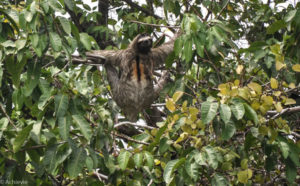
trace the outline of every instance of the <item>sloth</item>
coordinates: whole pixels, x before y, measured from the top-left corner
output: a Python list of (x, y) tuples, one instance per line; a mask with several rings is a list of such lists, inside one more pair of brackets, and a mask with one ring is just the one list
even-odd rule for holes
[(153, 75), (155, 69), (164, 63), (168, 55), (173, 51), (174, 41), (176, 37), (172, 38), (171, 41), (167, 42), (156, 48), (152, 48), (152, 38), (146, 34), (138, 34), (129, 45), (127, 49), (121, 50), (95, 50), (87, 53), (87, 57), (103, 56), (105, 59), (104, 66), (107, 73), (107, 78), (110, 85), (113, 99), (121, 109), (128, 120), (132, 122), (137, 121), (139, 112), (140, 112), (149, 107), (159, 96), (159, 94), (168, 81), (169, 75), (167, 71), (163, 72), (159, 80), (154, 84), (155, 79)]

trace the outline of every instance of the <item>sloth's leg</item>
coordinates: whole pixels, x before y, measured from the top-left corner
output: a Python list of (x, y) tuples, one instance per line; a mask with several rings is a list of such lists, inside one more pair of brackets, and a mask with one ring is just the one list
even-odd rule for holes
[(106, 63), (105, 67), (107, 74), (107, 78), (112, 90), (116, 89), (118, 87), (119, 83), (119, 77), (117, 69), (112, 66), (113, 65), (107, 64)]

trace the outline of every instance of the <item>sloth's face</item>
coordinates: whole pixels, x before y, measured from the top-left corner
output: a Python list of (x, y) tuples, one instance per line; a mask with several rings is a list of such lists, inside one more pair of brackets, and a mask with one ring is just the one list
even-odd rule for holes
[(138, 52), (145, 54), (147, 54), (149, 51), (150, 53), (150, 51), (152, 47), (152, 38), (149, 36), (145, 34), (142, 34), (138, 40), (137, 44), (138, 46), (137, 45)]

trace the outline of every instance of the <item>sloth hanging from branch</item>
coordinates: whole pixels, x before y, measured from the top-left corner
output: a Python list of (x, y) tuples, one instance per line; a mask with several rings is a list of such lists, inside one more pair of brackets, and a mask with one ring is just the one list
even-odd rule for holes
[(154, 84), (154, 79), (153, 74), (156, 67), (163, 65), (168, 55), (173, 51), (174, 41), (178, 35), (178, 34), (169, 41), (156, 48), (152, 48), (152, 38), (145, 34), (140, 34), (135, 37), (126, 50), (98, 50), (87, 52), (87, 57), (96, 58), (104, 57), (105, 61), (104, 66), (107, 72), (108, 81), (111, 87), (113, 99), (121, 109), (128, 120), (134, 123), (138, 118), (138, 113), (149, 107), (158, 97), (160, 92), (168, 81), (169, 76), (168, 72), (164, 72), (156, 84)]

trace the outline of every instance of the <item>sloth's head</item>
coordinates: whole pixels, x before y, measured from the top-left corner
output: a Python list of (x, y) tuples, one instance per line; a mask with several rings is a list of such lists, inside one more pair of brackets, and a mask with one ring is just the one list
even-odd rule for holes
[(137, 49), (139, 53), (147, 54), (149, 51), (150, 53), (150, 51), (152, 47), (152, 38), (147, 34), (141, 34), (138, 36), (137, 45)]

